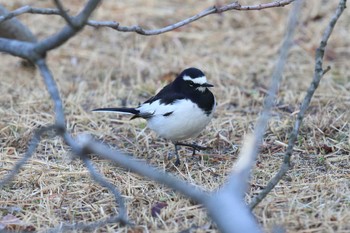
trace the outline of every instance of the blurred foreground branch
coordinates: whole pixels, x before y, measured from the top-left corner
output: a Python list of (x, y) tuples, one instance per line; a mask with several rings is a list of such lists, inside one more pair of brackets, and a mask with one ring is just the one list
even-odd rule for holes
[(263, 190), (253, 199), (249, 205), (252, 209), (256, 207), (276, 185), (282, 178), (290, 168), (291, 164), (290, 164), (294, 146), (303, 120), (307, 109), (316, 90), (319, 84), (322, 77), (330, 68), (328, 66), (324, 71), (323, 66), (323, 62), (324, 54), (327, 44), (329, 38), (331, 34), (336, 23), (346, 7), (346, 0), (340, 0), (338, 6), (327, 27), (323, 34), (320, 44), (316, 51), (315, 60), (315, 64), (314, 75), (311, 83), (303, 100), (299, 111), (292, 131), (289, 137), (288, 146), (285, 152), (282, 165), (277, 173), (269, 182)]
[[(6, 8), (1, 5), (0, 6), (0, 37), (19, 40), (23, 41), (36, 42), (37, 40), (33, 33), (24, 25), (17, 19), (9, 16), (12, 16), (12, 13), (8, 12)], [(7, 22), (3, 22), (1, 21), (6, 21)]]
[[(245, 205), (241, 206), (244, 199), (244, 194), (248, 186), (251, 170), (255, 163), (259, 148), (269, 120), (271, 111), (274, 105), (278, 88), (287, 58), (288, 53), (291, 46), (294, 33), (300, 12), (302, 1), (296, 1), (289, 15), (289, 20), (285, 36), (275, 68), (273, 72), (270, 87), (264, 103), (264, 107), (255, 127), (253, 135), (249, 135), (244, 141), (242, 150), (240, 154), (235, 167), (230, 175), (227, 183), (220, 187), (216, 194), (217, 198), (212, 204), (208, 210), (212, 217), (223, 232), (228, 232), (236, 226), (243, 226), (247, 225), (254, 226), (254, 224), (250, 222), (248, 217), (240, 217), (241, 214), (249, 215), (250, 213)], [(243, 228), (236, 232), (252, 232), (257, 230), (253, 228), (248, 230)], [(240, 206), (240, 210), (239, 212), (231, 210), (236, 206)], [(235, 200), (240, 200), (240, 202), (234, 203)], [(233, 213), (230, 215), (224, 213), (226, 213)]]
[[(258, 153), (258, 148), (260, 147), (268, 122), (270, 118), (270, 113), (274, 106), (279, 84), (282, 78), (283, 71), (287, 60), (288, 53), (292, 44), (294, 34), (301, 8), (302, 4), (302, 0), (297, 0), (294, 5), (289, 15), (289, 21), (286, 30), (285, 35), (275, 67), (272, 74), (271, 84), (266, 97), (264, 101), (264, 107), (260, 116), (256, 124), (254, 132), (250, 140), (246, 140), (247, 145), (244, 144), (242, 151), (244, 151), (248, 154), (245, 156), (240, 156), (239, 160), (245, 160), (241, 162), (238, 161), (237, 165), (247, 163), (249, 163), (249, 168), (253, 167)], [(242, 182), (242, 187), (244, 187), (242, 194), (246, 191), (247, 188), (250, 171), (246, 169), (242, 166), (237, 166), (231, 176), (230, 181), (233, 183), (236, 176), (235, 173), (240, 173), (239, 177), (242, 179), (236, 182)], [(251, 158), (249, 162), (248, 158)]]

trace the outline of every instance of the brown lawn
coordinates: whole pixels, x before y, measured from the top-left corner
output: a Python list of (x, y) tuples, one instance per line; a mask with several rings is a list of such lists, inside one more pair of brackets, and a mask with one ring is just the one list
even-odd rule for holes
[[(89, 27), (62, 46), (48, 54), (48, 63), (58, 84), (64, 104), (68, 127), (75, 136), (86, 131), (101, 140), (157, 167), (208, 190), (213, 190), (222, 184), (234, 163), (246, 134), (252, 131), (263, 102), (283, 36), (290, 5), (286, 7), (247, 12), (233, 11), (206, 17), (187, 26), (165, 34), (147, 37), (132, 33), (124, 33), (104, 28), (96, 29)], [(305, 118), (292, 159), (293, 167), (287, 175), (253, 212), (266, 232), (281, 225), (289, 232), (350, 232), (350, 125), (350, 62), (350, 12), (346, 10), (338, 23), (328, 44), (324, 64), (332, 67), (321, 82)], [(105, 218), (113, 214), (116, 208), (113, 196), (104, 188), (93, 182), (81, 161), (75, 160), (61, 139), (46, 137), (30, 160), (10, 184), (0, 191), (0, 219), (9, 212), (40, 231), (57, 226), (61, 223), (86, 222)], [(218, 103), (217, 112), (212, 122), (195, 142), (213, 147), (193, 158), (189, 150), (181, 149), (182, 166), (176, 168), (166, 158), (169, 151), (173, 150), (172, 144), (155, 136), (142, 120), (129, 121), (127, 116), (91, 112), (92, 108), (114, 106), (134, 106), (148, 98), (185, 68), (192, 66), (201, 68), (215, 86), (214, 90)], [(304, 7), (279, 92), (273, 113), (251, 181), (251, 187), (246, 197), (248, 203), (278, 170), (299, 105), (312, 78), (314, 69), (314, 54), (322, 33), (335, 9), (338, 1), (308, 0)], [(97, 232), (179, 232), (193, 227), (193, 232), (217, 232), (216, 227), (201, 207), (168, 188), (115, 166), (108, 161), (94, 158), (95, 165), (122, 193), (126, 200), (130, 220), (135, 223), (136, 228), (121, 227), (117, 224), (109, 224)], [(39, 72), (21, 66), (18, 58), (0, 53), (0, 178), (4, 176), (23, 155), (34, 130), (40, 126), (54, 122), (53, 104), (46, 90)], [(97, 20), (115, 20), (124, 25), (138, 24), (151, 29), (162, 27), (195, 14), (212, 5), (215, 1), (134, 1), (104, 1), (92, 17)], [(40, 39), (58, 31), (65, 24), (61, 17), (25, 14), (19, 17)], [(41, 7), (54, 7), (51, 1), (19, 1), (1, 2), (11, 10), (26, 4)], [(151, 216), (151, 207), (158, 202), (166, 202), (168, 206), (162, 209), (159, 219)], [(79, 9), (80, 1), (64, 1), (72, 13)], [(254, 4), (260, 1), (245, 0), (240, 3)]]

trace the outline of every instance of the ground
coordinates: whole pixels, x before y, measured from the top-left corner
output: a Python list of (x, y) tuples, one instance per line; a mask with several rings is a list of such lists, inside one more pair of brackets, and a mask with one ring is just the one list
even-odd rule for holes
[[(61, 93), (67, 119), (67, 126), (74, 136), (86, 131), (99, 139), (161, 169), (208, 190), (214, 190), (224, 182), (238, 155), (245, 135), (251, 132), (259, 114), (285, 30), (287, 17), (291, 6), (248, 12), (234, 11), (209, 16), (177, 30), (157, 36), (143, 36), (133, 33), (124, 33), (105, 28), (95, 29), (88, 27), (61, 47), (49, 53), (47, 59)], [(288, 232), (350, 232), (350, 226), (350, 138), (349, 114), (350, 102), (350, 40), (350, 13), (346, 9), (328, 43), (324, 64), (331, 67), (316, 92), (306, 116), (292, 158), (293, 167), (279, 184), (253, 211), (263, 230), (270, 232), (277, 227), (283, 227)], [(9, 212), (40, 232), (63, 222), (69, 223), (102, 219), (111, 215), (116, 209), (113, 197), (107, 190), (94, 183), (81, 162), (73, 157), (61, 139), (46, 137), (30, 160), (10, 184), (6, 185), (0, 194), (0, 219)], [(143, 120), (129, 121), (128, 117), (112, 114), (90, 112), (96, 107), (134, 106), (148, 98), (185, 68), (192, 66), (204, 70), (213, 88), (218, 104), (215, 116), (211, 123), (195, 141), (214, 148), (192, 158), (190, 150), (181, 149), (182, 166), (175, 167), (165, 157), (173, 148), (171, 143), (158, 138), (146, 128)], [(272, 118), (269, 124), (246, 197), (247, 202), (262, 189), (279, 168), (298, 109), (313, 76), (315, 50), (338, 1), (324, 1), (310, 0), (305, 3), (278, 95)], [(117, 224), (111, 224), (98, 231), (139, 232), (179, 232), (191, 228), (192, 232), (218, 232), (202, 207), (171, 190), (116, 166), (95, 156), (93, 160), (98, 169), (118, 188), (126, 199), (129, 217), (136, 227), (121, 227)], [(4, 176), (23, 155), (34, 129), (54, 122), (53, 106), (39, 72), (22, 66), (19, 59), (0, 53), (1, 84), (0, 89), (0, 178)], [(214, 4), (223, 4), (227, 1), (146, 1), (135, 0), (124, 2), (104, 1), (92, 17), (97, 20), (113, 20), (125, 25), (137, 24), (150, 29), (162, 27), (193, 15)], [(65, 22), (57, 16), (27, 15), (18, 17), (41, 39), (61, 29)], [(41, 7), (54, 7), (51, 1), (17, 1), (3, 3), (10, 11), (25, 4)], [(160, 211), (160, 217), (151, 217), (151, 207), (163, 201), (168, 205)], [(77, 12), (82, 1), (64, 1), (71, 13)], [(239, 3), (253, 4), (261, 1), (246, 0)]]

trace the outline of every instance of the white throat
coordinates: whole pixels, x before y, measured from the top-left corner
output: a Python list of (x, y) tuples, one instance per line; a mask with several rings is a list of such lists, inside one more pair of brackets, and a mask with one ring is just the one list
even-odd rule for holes
[(206, 89), (206, 87), (204, 87), (200, 86), (202, 87), (198, 87), (195, 89), (201, 92), (204, 92)]

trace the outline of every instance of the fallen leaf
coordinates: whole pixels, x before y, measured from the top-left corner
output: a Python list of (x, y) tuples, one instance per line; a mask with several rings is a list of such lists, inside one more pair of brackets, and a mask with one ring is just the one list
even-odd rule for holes
[(129, 229), (128, 228), (127, 233), (143, 233), (144, 232), (144, 228), (140, 227), (137, 227)]
[(34, 226), (27, 223), (26, 223), (15, 216), (11, 214), (7, 214), (7, 215), (3, 217), (0, 221), (0, 230), (20, 231), (34, 231), (36, 230)]
[(333, 148), (325, 144), (321, 145), (321, 147), (326, 154), (332, 153), (333, 152)]
[(168, 206), (167, 203), (163, 202), (158, 202), (154, 204), (151, 209), (151, 213), (152, 217), (158, 217), (156, 216), (160, 215), (160, 213), (161, 209), (162, 209)]

